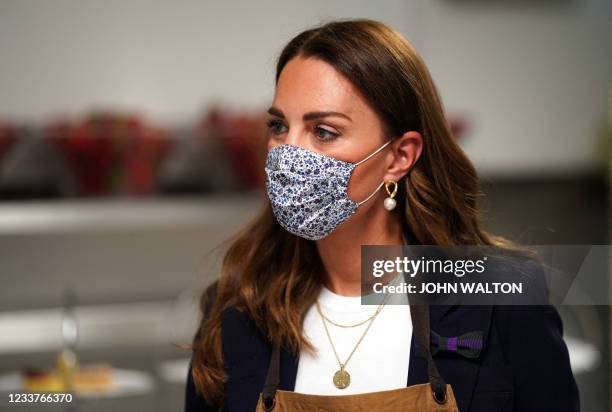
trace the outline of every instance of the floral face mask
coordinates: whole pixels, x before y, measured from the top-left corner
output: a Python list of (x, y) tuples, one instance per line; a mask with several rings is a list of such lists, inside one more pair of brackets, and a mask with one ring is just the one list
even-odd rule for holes
[(389, 140), (369, 155), (357, 163), (346, 162), (312, 151), (288, 144), (279, 145), (268, 151), (265, 170), (267, 176), (266, 187), (274, 215), (281, 226), (295, 235), (312, 240), (318, 240), (328, 235), (339, 225), (351, 216), (359, 206), (371, 198), (383, 186), (384, 181), (365, 199), (359, 202), (352, 201), (347, 194), (348, 184), (352, 173), (356, 166), (364, 162), (387, 146), (392, 141)]

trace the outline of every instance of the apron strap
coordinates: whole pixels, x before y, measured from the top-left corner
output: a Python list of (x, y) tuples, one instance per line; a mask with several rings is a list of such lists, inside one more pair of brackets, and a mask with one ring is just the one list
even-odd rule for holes
[[(427, 360), (427, 371), (430, 385), (432, 386), (432, 394), (434, 399), (437, 403), (442, 404), (446, 402), (446, 383), (441, 376), (433, 359), (430, 348), (430, 331), (429, 306), (425, 305), (410, 304), (410, 309), (414, 335), (417, 342)], [(276, 401), (275, 394), (280, 382), (280, 344), (274, 344), (266, 378), (262, 393), (263, 406), (266, 411), (270, 411), (274, 408)]]
[(280, 382), (280, 349), (279, 344), (274, 344), (265, 383), (263, 389), (262, 398), (263, 396), (263, 406), (266, 411), (270, 411), (274, 408), (276, 401), (275, 394)]
[(434, 400), (441, 405), (446, 402), (446, 383), (441, 376), (433, 359), (430, 348), (430, 330), (429, 305), (423, 305), (411, 304), (410, 309), (413, 326), (414, 336), (426, 359), (427, 363), (427, 371), (430, 385), (432, 386)]

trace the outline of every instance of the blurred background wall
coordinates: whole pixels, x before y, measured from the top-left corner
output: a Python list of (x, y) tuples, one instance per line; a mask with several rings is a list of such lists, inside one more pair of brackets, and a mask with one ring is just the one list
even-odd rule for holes
[[(92, 392), (81, 400), (81, 410), (181, 410), (188, 352), (171, 346), (171, 342), (191, 340), (198, 320), (197, 299), (203, 287), (217, 276), (222, 248), (213, 249), (255, 214), (262, 200), (259, 143), (261, 116), (274, 97), (274, 62), (283, 45), (302, 29), (335, 18), (367, 17), (382, 20), (403, 33), (422, 55), (438, 87), (455, 135), (479, 170), (486, 195), (487, 228), (527, 244), (608, 244), (609, 143), (611, 126), (612, 4), (605, 0), (484, 1), (462, 0), (261, 2), (0, 0), (0, 200), (0, 281), (7, 286), (0, 289), (0, 391), (21, 385), (20, 376), (35, 376), (43, 368), (55, 368), (57, 352), (70, 341), (60, 327), (75, 318), (80, 333), (75, 348), (82, 364), (102, 364), (113, 369), (115, 392)], [(560, 308), (585, 411), (610, 411), (609, 306), (564, 307)], [(109, 368), (92, 369), (92, 376), (102, 382), (109, 377)]]
[(239, 108), (261, 108), (273, 95), (274, 60), (284, 43), (300, 30), (326, 19), (337, 17), (369, 17), (385, 21), (406, 35), (426, 60), (449, 112), (475, 119), (466, 148), (481, 170), (493, 173), (569, 172), (590, 169), (598, 148), (594, 135), (601, 131), (605, 115), (611, 56), (609, 41), (612, 35), (609, 0), (480, 1), (476, 0), (393, 1), (376, 2), (360, 1), (259, 2), (151, 1), (18, 1), (2, 0), (0, 19), (0, 48), (2, 55), (0, 78), (0, 114), (16, 119), (41, 122), (56, 114), (80, 114), (93, 107), (102, 106), (140, 111), (159, 121), (183, 124), (198, 115), (206, 101), (218, 100)]

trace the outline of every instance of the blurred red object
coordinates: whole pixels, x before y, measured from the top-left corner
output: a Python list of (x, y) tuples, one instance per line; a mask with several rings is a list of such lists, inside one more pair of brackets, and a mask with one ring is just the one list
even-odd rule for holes
[(265, 154), (263, 142), (265, 135), (265, 119), (264, 114), (250, 114), (242, 113), (235, 115), (213, 107), (206, 114), (201, 124), (201, 128), (206, 131), (208, 135), (212, 135), (221, 139), (223, 146), (229, 155), (231, 165), (241, 187), (245, 189), (257, 189), (264, 187), (265, 179), (263, 171), (263, 158)]
[(141, 194), (153, 193), (156, 188), (156, 168), (171, 146), (170, 142), (162, 131), (146, 125), (138, 117), (131, 115), (127, 116), (111, 113), (102, 112), (92, 114), (80, 123), (72, 124), (66, 121), (56, 121), (47, 126), (46, 135), (59, 147), (77, 180), (80, 194), (87, 195)]
[(17, 127), (13, 125), (8, 123), (4, 123), (0, 121), (0, 161), (4, 154), (8, 152), (17, 139), (19, 131)]
[(48, 138), (59, 147), (76, 179), (80, 194), (89, 195), (106, 195), (112, 193), (112, 182), (110, 178), (114, 157), (112, 141), (108, 135), (104, 135), (104, 128), (97, 129), (86, 122), (76, 125), (62, 121), (51, 124), (48, 128), (47, 133)]
[(173, 147), (173, 141), (169, 139), (163, 131), (150, 129), (142, 129), (131, 139), (129, 149), (125, 152), (123, 163), (125, 167), (124, 184), (123, 192), (130, 194), (147, 194), (154, 193), (157, 189), (157, 170), (162, 161)]

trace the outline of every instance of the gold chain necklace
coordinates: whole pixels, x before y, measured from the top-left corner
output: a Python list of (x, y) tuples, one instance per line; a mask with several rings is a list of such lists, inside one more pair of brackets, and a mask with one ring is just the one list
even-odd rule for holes
[(366, 335), (376, 317), (385, 305), (390, 294), (387, 294), (383, 302), (379, 306), (374, 314), (369, 318), (362, 322), (352, 326), (357, 326), (365, 323), (369, 321), (370, 322), (362, 334), (357, 343), (347, 358), (344, 363), (341, 361), (331, 337), (327, 326), (326, 321), (341, 327), (353, 327), (351, 326), (347, 326), (339, 325), (328, 320), (328, 318), (323, 315), (318, 300), (316, 302), (316, 307), (322, 321), (327, 336), (340, 367), (341, 368), (334, 373), (333, 380), (334, 385), (339, 389), (344, 389), (350, 385), (350, 374), (345, 369), (347, 364)]
[[(326, 316), (320, 311), (319, 310), (320, 316), (321, 316), (329, 323), (330, 323), (335, 326), (343, 328), (351, 328), (360, 326), (366, 323), (371, 320), (376, 316), (379, 314), (382, 309), (383, 305), (382, 304), (378, 306), (378, 307), (374, 314), (369, 317), (363, 321), (353, 324), (348, 325), (344, 324), (341, 324), (333, 321)], [(397, 279), (394, 279), (391, 283), (395, 283)]]
[(325, 319), (322, 314), (318, 301), (316, 303), (317, 309), (321, 317), (327, 336), (331, 345), (336, 358), (341, 368), (335, 372), (333, 378), (333, 382), (335, 386), (339, 389), (343, 389), (349, 386), (350, 382), (350, 375), (345, 369), (346, 365), (350, 359), (365, 336), (372, 324), (375, 317), (373, 317), (363, 333), (355, 346), (344, 363), (341, 361), (331, 338)]
[(379, 314), (382, 309), (382, 305), (379, 305), (375, 313), (363, 321), (359, 322), (355, 324), (348, 325), (340, 324), (336, 322), (333, 321), (327, 317), (321, 312), (320, 313), (324, 320), (333, 325), (338, 327), (345, 328), (351, 328), (360, 326), (366, 323), (371, 320), (376, 316)]

